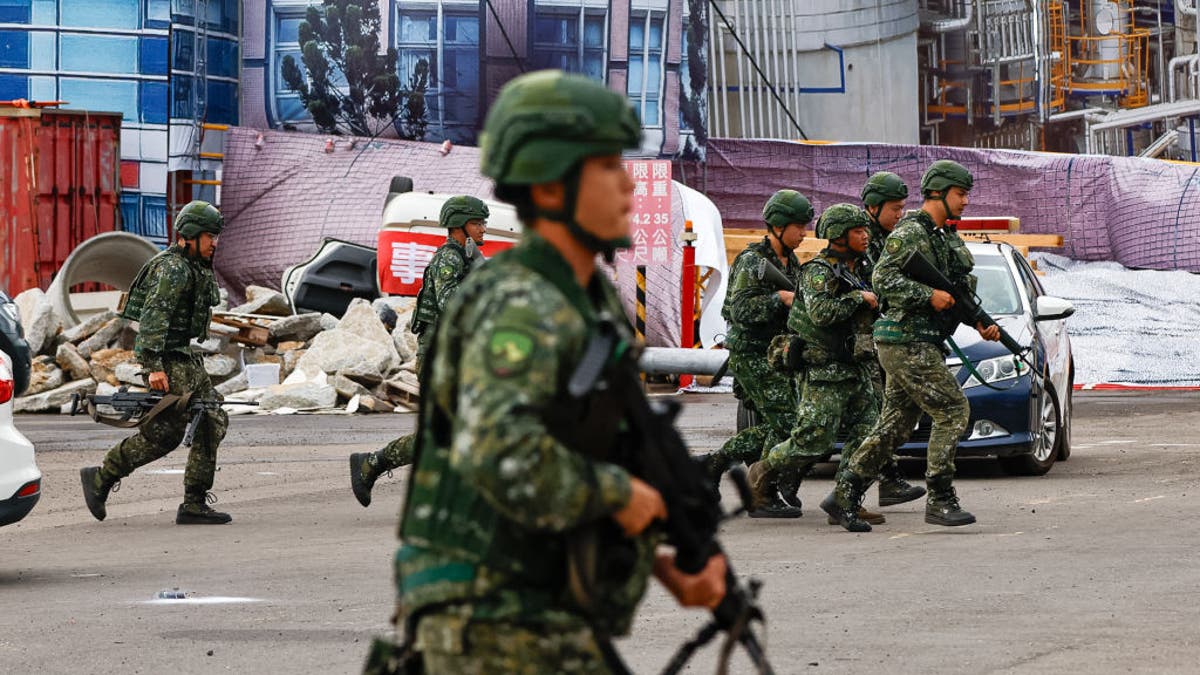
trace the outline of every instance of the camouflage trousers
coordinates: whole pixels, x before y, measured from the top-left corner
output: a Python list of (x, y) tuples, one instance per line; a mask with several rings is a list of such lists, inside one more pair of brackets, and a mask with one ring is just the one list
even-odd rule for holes
[(880, 362), (886, 373), (883, 409), (875, 428), (850, 458), (848, 469), (860, 477), (874, 477), (898, 447), (908, 440), (923, 412), (929, 414), (933, 423), (927, 450), (926, 478), (953, 477), (955, 470), (954, 462), (957, 444), (969, 421), (969, 404), (957, 381), (947, 368), (941, 351), (935, 345), (925, 342), (914, 342), (906, 344), (878, 344)]
[(765, 355), (733, 352), (729, 358), (729, 367), (745, 396), (753, 405), (758, 415), (757, 424), (741, 431), (726, 441), (718, 451), (728, 462), (742, 461), (750, 463), (760, 460), (766, 450), (787, 438), (794, 424), (796, 413), (796, 396), (794, 378), (788, 373), (781, 372), (768, 365)]
[(370, 471), (377, 475), (411, 464), (413, 460), (415, 434), (408, 434), (394, 440), (383, 448), (373, 453), (366, 461), (371, 463)]
[(787, 474), (802, 476), (815, 464), (826, 459), (835, 452), (834, 444), (839, 430), (846, 430), (846, 436), (842, 456), (843, 469), (850, 455), (866, 437), (877, 421), (878, 413), (873, 384), (869, 378), (859, 378), (837, 381), (816, 381), (806, 378), (802, 385), (797, 419), (788, 439), (769, 449), (764, 458), (767, 468), (773, 471), (781, 471)]
[[(140, 426), (137, 434), (120, 442), (106, 454), (100, 472), (101, 480), (113, 482), (129, 475), (136, 469), (168, 454), (181, 443), (189, 420), (188, 412), (169, 408)], [(184, 475), (185, 502), (202, 504), (214, 481), (217, 448), (227, 432), (228, 416), (223, 409), (204, 411), (206, 418), (198, 425), (188, 457)], [(167, 355), (164, 360), (164, 368), (168, 378), (169, 393), (181, 395), (191, 392), (193, 396), (207, 399), (221, 398), (214, 389), (199, 356)]]
[(602, 675), (610, 672), (590, 629), (586, 627), (570, 628), (528, 626), (506, 621), (465, 619), (460, 608), (423, 616), (417, 625), (415, 647), (421, 655), (426, 675), (488, 675), (499, 673), (522, 675), (539, 675), (547, 673)]

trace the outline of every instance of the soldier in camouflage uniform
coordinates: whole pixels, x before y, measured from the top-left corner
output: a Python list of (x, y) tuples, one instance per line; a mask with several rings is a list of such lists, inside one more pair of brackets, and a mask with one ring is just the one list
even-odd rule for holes
[[(889, 172), (877, 172), (870, 177), (863, 187), (861, 194), (864, 210), (870, 221), (870, 238), (860, 276), (870, 285), (872, 272), (883, 251), (885, 240), (903, 215), (903, 210), (908, 194), (907, 186), (897, 174)], [(915, 500), (925, 495), (925, 489), (910, 484), (906, 481), (893, 454), (884, 465), (879, 476), (878, 501), (879, 506), (892, 506)], [(883, 371), (876, 358), (867, 365), (875, 382), (875, 393), (881, 408), (884, 389)], [(844, 466), (847, 456), (844, 452), (842, 457)], [(871, 339), (868, 327), (866, 339)]]
[[(873, 431), (851, 456), (848, 467), (841, 474), (834, 490), (821, 505), (851, 531), (867, 531), (871, 527), (854, 516), (867, 486), (893, 451), (907, 440), (923, 412), (931, 416), (933, 425), (928, 443), (926, 477), (928, 494), (925, 517), (926, 523), (953, 526), (975, 523), (975, 517), (961, 508), (953, 487), (955, 447), (969, 420), (969, 405), (958, 383), (945, 364), (941, 344), (953, 334), (958, 321), (950, 310), (955, 302), (949, 293), (926, 286), (906, 276), (900, 266), (913, 251), (919, 251), (953, 282), (974, 289), (973, 258), (955, 231), (945, 225), (947, 219), (960, 217), (968, 202), (968, 192), (973, 186), (972, 176), (962, 165), (945, 159), (933, 163), (922, 178), (921, 186), (924, 202), (921, 210), (909, 213), (889, 236), (873, 276), (873, 284), (887, 308), (876, 324), (874, 335), (886, 379), (883, 411)], [(977, 321), (975, 326), (985, 340), (998, 340), (1000, 331), (996, 325), (985, 328)]]
[[(878, 300), (858, 275), (868, 241), (868, 220), (859, 208), (850, 204), (839, 204), (827, 208), (818, 221), (816, 233), (830, 244), (801, 268), (800, 296), (794, 301), (788, 315), (787, 328), (803, 341), (800, 404), (795, 425), (786, 439), (769, 449), (761, 460), (751, 465), (748, 477), (756, 504), (769, 499), (773, 477), (791, 474), (798, 483), (815, 464), (832, 456), (838, 430), (847, 430), (844, 456), (859, 444), (875, 423), (877, 412), (873, 382), (867, 366), (876, 358), (868, 334), (864, 340), (859, 326), (873, 322)], [(874, 522), (883, 522), (883, 515), (861, 511), (857, 517)]]
[[(605, 317), (624, 317), (616, 292), (596, 263), (596, 252), (611, 258), (617, 248), (630, 245), (628, 215), (634, 187), (622, 164), (621, 149), (639, 147), (640, 125), (625, 98), (588, 79), (555, 71), (540, 71), (515, 78), (503, 88), (489, 113), (481, 139), (483, 173), (496, 181), (496, 197), (514, 204), (525, 227), (520, 243), (469, 277), (447, 308), (430, 353), (429, 377), (423, 386), (417, 457), (400, 527), (402, 542), (395, 559), (399, 614), (427, 673), (610, 673), (606, 636), (624, 634), (652, 573), (685, 605), (714, 607), (724, 595), (724, 557), (715, 555), (701, 574), (687, 577), (674, 567), (672, 556), (656, 552), (657, 536), (646, 532), (651, 521), (667, 514), (660, 493), (621, 467), (581, 452), (555, 422), (572, 400), (565, 387)], [(593, 587), (574, 573), (589, 558), (571, 544), (588, 533), (600, 533), (596, 541), (601, 553), (614, 545), (626, 552), (619, 566), (605, 565)], [(611, 322), (623, 346), (633, 335), (624, 318)], [(598, 603), (586, 610), (589, 595)]]
[[(775, 193), (764, 205), (763, 216), (769, 234), (762, 241), (751, 244), (737, 256), (730, 269), (728, 288), (722, 314), (729, 326), (725, 344), (729, 352), (729, 367), (737, 384), (736, 392), (757, 414), (757, 423), (736, 434), (706, 458), (709, 474), (719, 476), (734, 462), (752, 463), (759, 460), (766, 450), (786, 438), (795, 421), (796, 399), (794, 377), (768, 365), (767, 351), (773, 337), (788, 332), (786, 323), (800, 272), (800, 265), (793, 251), (804, 239), (806, 226), (814, 215), (810, 201), (798, 192), (784, 189)], [(798, 504), (784, 502), (773, 487), (768, 498), (761, 500), (749, 514), (753, 517), (795, 518), (802, 514)], [(783, 289), (763, 274), (768, 266), (772, 267), (792, 284)], [(784, 489), (789, 499), (794, 490)], [(790, 476), (779, 475), (786, 481)]]
[[(212, 256), (225, 221), (217, 209), (205, 201), (193, 201), (184, 206), (175, 221), (176, 243), (149, 261), (135, 278), (122, 317), (141, 322), (134, 347), (151, 389), (183, 396), (209, 400), (222, 398), (213, 388), (200, 356), (190, 350), (191, 339), (206, 340), (212, 309), (219, 301), (219, 293), (212, 267)], [(97, 521), (106, 518), (106, 498), (118, 483), (137, 468), (168, 454), (181, 443), (189, 418), (182, 406), (168, 408), (141, 424), (137, 434), (122, 441), (108, 452), (101, 466), (84, 468), (80, 471), (85, 502)], [(196, 430), (184, 473), (184, 501), (177, 509), (176, 524), (221, 524), (231, 522), (231, 517), (208, 506), (216, 468), (216, 449), (226, 433), (228, 416), (219, 408), (198, 413), (206, 416)]]
[[(483, 243), (489, 211), (485, 203), (476, 197), (463, 195), (447, 198), (440, 211), (439, 224), (448, 230), (448, 239), (434, 254), (424, 271), (422, 284), (412, 315), (410, 330), (418, 336), (417, 369), (419, 374), (424, 356), (435, 332), (437, 322), (447, 303), (469, 272), (482, 264), (483, 258), (479, 248)], [(364, 508), (370, 504), (372, 488), (379, 476), (411, 463), (415, 436), (411, 434), (398, 438), (377, 452), (353, 453), (350, 457), (351, 488), (356, 498)]]

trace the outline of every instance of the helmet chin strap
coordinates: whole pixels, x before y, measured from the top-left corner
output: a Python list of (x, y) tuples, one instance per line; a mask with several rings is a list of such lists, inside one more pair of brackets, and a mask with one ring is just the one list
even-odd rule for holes
[(536, 216), (563, 223), (574, 238), (587, 248), (602, 255), (606, 263), (613, 264), (617, 248), (627, 247), (630, 243), (626, 237), (612, 240), (604, 240), (585, 230), (578, 222), (575, 216), (582, 170), (582, 163), (578, 163), (561, 178), (564, 185), (564, 201), (562, 210), (547, 209), (535, 206), (534, 212)]
[(782, 227), (776, 233), (776, 227), (768, 223), (767, 228), (769, 235), (775, 238), (778, 242), (783, 250), (790, 252), (794, 251), (795, 247), (790, 247), (785, 244), (782, 238), (782, 234), (787, 226)]

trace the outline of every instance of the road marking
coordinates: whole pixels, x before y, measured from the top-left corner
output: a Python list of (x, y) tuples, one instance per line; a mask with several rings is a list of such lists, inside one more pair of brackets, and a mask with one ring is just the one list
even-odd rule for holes
[(212, 597), (206, 597), (170, 599), (156, 599), (140, 601), (137, 604), (156, 605), (197, 605), (220, 604), (239, 604), (263, 602), (262, 599), (239, 597), (235, 597), (214, 596)]
[(267, 476), (273, 476), (280, 475), (280, 474), (276, 472), (267, 471), (263, 471), (261, 472), (256, 472), (256, 475)]
[(1104, 445), (1125, 444), (1133, 444), (1139, 441), (1133, 440), (1108, 440), (1106, 441), (1102, 441), (1098, 444)]
[(153, 469), (151, 470), (145, 470), (144, 473), (158, 475), (180, 475), (185, 473), (185, 469)]
[(1150, 497), (1134, 500), (1129, 503), (1142, 503), (1165, 498), (1165, 495), (1160, 495), (1158, 496)]

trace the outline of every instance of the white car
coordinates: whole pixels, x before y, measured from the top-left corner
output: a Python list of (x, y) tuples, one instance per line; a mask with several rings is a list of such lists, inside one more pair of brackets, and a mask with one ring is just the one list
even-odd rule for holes
[(11, 524), (21, 520), (31, 511), (41, 496), (41, 473), (35, 462), (34, 446), (13, 424), (13, 401), (15, 390), (11, 359), (5, 352), (0, 352), (0, 526)]

